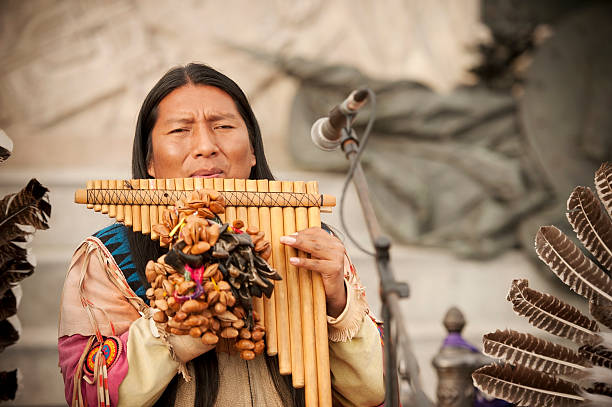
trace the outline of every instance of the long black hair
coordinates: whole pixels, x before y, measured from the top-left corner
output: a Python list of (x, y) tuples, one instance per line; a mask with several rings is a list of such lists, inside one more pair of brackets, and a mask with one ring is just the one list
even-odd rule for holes
[[(265, 157), (260, 128), (246, 96), (237, 84), (227, 76), (204, 64), (191, 63), (185, 66), (179, 66), (171, 69), (158, 81), (145, 98), (138, 116), (133, 146), (132, 165), (132, 175), (134, 179), (151, 178), (147, 171), (152, 155), (151, 133), (157, 119), (158, 105), (172, 91), (188, 84), (214, 86), (224, 91), (233, 99), (237, 109), (246, 125), (256, 160), (256, 164), (251, 169), (249, 179), (274, 179)], [(216, 352), (210, 351), (192, 360), (195, 370), (196, 400), (194, 404), (198, 407), (212, 407), (215, 403), (219, 388), (218, 362)], [(149, 260), (155, 260), (164, 253), (158, 243), (154, 242), (147, 236), (127, 228), (129, 242), (131, 247), (133, 261), (144, 284), (148, 286), (144, 272), (146, 264)], [(290, 376), (280, 376), (277, 357), (266, 357), (266, 363), (277, 391), (284, 405), (304, 406), (304, 391), (292, 389)], [(168, 385), (156, 405), (163, 406), (174, 405), (178, 381), (178, 374)]]

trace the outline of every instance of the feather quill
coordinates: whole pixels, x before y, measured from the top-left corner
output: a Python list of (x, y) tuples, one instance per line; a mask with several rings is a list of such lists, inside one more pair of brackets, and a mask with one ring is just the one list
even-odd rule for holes
[(577, 236), (583, 244), (606, 270), (612, 271), (612, 221), (608, 215), (602, 210), (600, 203), (590, 188), (580, 187), (576, 187), (570, 196), (567, 202), (567, 207), (568, 211), (566, 215), (569, 222), (572, 226)]
[(553, 377), (544, 373), (521, 366), (514, 366), (506, 364), (492, 364), (477, 369), (472, 375), (474, 385), (481, 391), (494, 397), (502, 399), (520, 406), (557, 406), (561, 407), (582, 405), (585, 399), (580, 393), (579, 387), (573, 383)]
[(529, 322), (534, 326), (555, 335), (566, 338), (580, 344), (595, 344), (602, 341), (598, 334), (599, 330), (597, 323), (583, 314), (576, 308), (549, 294), (543, 293), (529, 288), (527, 279), (513, 280), (507, 299), (512, 303), (514, 311), (519, 315), (527, 317)]
[(574, 291), (590, 300), (595, 301), (600, 297), (612, 302), (612, 279), (592, 261), (562, 232), (554, 226), (544, 226), (537, 231), (535, 242), (535, 248), (538, 255), (562, 281)]
[(600, 199), (603, 203), (609, 215), (612, 216), (612, 164), (608, 162), (604, 162), (596, 172), (594, 180), (598, 195)]
[(586, 376), (591, 363), (587, 361), (572, 349), (550, 342), (527, 333), (523, 333), (512, 330), (498, 330), (483, 336), (484, 353), (494, 358), (503, 359), (513, 365), (519, 365), (553, 375), (560, 375), (578, 378)]

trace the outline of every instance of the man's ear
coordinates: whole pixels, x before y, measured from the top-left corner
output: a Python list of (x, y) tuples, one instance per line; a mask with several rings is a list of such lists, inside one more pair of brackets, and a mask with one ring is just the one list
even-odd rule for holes
[(251, 168), (255, 166), (256, 164), (256, 158), (254, 152), (253, 146), (251, 144), (250, 148), (250, 152), (249, 163)]
[(155, 172), (153, 162), (153, 160), (150, 160), (147, 166), (147, 171), (148, 175), (154, 178), (156, 178), (155, 176)]

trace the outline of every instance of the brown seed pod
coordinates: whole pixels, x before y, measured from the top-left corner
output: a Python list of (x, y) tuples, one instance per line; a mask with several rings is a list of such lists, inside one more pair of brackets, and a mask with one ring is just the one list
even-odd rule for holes
[(223, 276), (220, 270), (217, 270), (217, 271), (214, 277), (212, 277), (216, 280), (214, 281), (223, 281)]
[(192, 327), (201, 326), (205, 317), (201, 315), (194, 315), (192, 314), (183, 322), (185, 326)]
[(226, 311), (226, 306), (222, 304), (219, 302), (217, 302), (214, 307), (214, 311), (217, 315), (221, 314)]
[(215, 218), (215, 214), (208, 208), (199, 208), (198, 211), (198, 215), (206, 219), (213, 219)]
[(213, 317), (210, 321), (210, 327), (212, 331), (217, 332), (220, 330), (220, 323), (218, 319), (214, 318)]
[(202, 329), (199, 327), (192, 327), (189, 331), (189, 335), (196, 338), (200, 337), (203, 333)]
[(231, 311), (227, 310), (226, 311), (216, 316), (221, 321), (228, 321), (231, 323), (232, 323), (239, 320), (237, 318)]
[(145, 269), (145, 273), (147, 281), (151, 283), (154, 281), (157, 276), (157, 274), (154, 267), (155, 263), (152, 259), (147, 264)]
[(259, 256), (265, 260), (267, 261), (270, 257), (271, 256), (272, 250), (271, 246), (269, 246), (261, 253), (259, 253)]
[(219, 296), (219, 303), (224, 304), (222, 305), (227, 306), (227, 293), (222, 291)]
[(154, 288), (160, 288), (162, 284), (162, 281), (166, 278), (162, 275), (157, 275), (157, 276), (154, 281), (151, 285)]
[(165, 297), (164, 293), (164, 289), (160, 287), (161, 288), (155, 288), (154, 291), (154, 298), (157, 299), (162, 299)]
[(190, 228), (185, 226), (182, 226), (184, 227), (180, 230), (179, 237), (189, 246), (190, 246), (194, 243), (190, 232)]
[(176, 320), (176, 318), (173, 318), (168, 320), (168, 327), (176, 328), (177, 329), (188, 330), (189, 328), (183, 324), (183, 323)]
[(182, 311), (178, 311), (177, 313), (176, 311), (175, 317), (172, 319), (178, 322), (181, 322), (185, 320), (188, 316), (188, 314)]
[(238, 335), (238, 330), (234, 329), (236, 328), (229, 327), (225, 327), (221, 332), (221, 337), (228, 339), (232, 339), (237, 337)]
[(246, 339), (240, 339), (235, 345), (236, 349), (241, 350), (252, 350), (255, 348), (255, 344), (251, 341)]
[(198, 255), (203, 253), (209, 250), (210, 249), (210, 245), (205, 241), (200, 241), (196, 243), (191, 247), (191, 254)]
[(186, 245), (182, 250), (183, 253), (185, 254), (189, 254), (191, 249), (191, 245)]
[(221, 323), (220, 324), (221, 328), (225, 328), (233, 326), (231, 321), (223, 320), (219, 322)]
[(177, 291), (179, 295), (184, 295), (191, 289), (195, 288), (196, 284), (194, 281), (190, 280), (189, 281), (185, 281), (179, 284), (177, 290)]
[(206, 227), (205, 228), (204, 226), (200, 228), (199, 233), (199, 241), (203, 242), (207, 242), (208, 240), (207, 234)]
[(175, 311), (170, 308), (167, 308), (169, 309), (165, 311), (165, 314), (169, 317), (174, 317), (175, 313)]
[(257, 242), (254, 247), (254, 250), (258, 253), (263, 251), (271, 244), (267, 241), (262, 239), (258, 241)]
[(185, 329), (181, 329), (170, 327), (169, 329), (170, 333), (177, 335), (186, 335), (190, 332), (189, 331)]
[(236, 301), (236, 299), (231, 292), (227, 292), (227, 306), (232, 307), (235, 305)]
[(251, 331), (246, 328), (241, 328), (239, 334), (240, 338), (246, 339), (250, 339), (251, 337)]
[(206, 317), (207, 316), (202, 315), (203, 319), (202, 318), (202, 322), (200, 326), (203, 330), (207, 329), (210, 325), (210, 318)]
[(188, 314), (191, 313), (198, 313), (202, 312), (205, 308), (205, 303), (201, 301), (191, 299), (186, 301), (181, 305), (180, 310)]
[(178, 303), (174, 297), (169, 297), (167, 300), (168, 306), (171, 310), (175, 312), (179, 310), (181, 305), (182, 304)]
[(207, 296), (207, 301), (209, 305), (211, 305), (216, 304), (219, 300), (220, 296), (220, 292), (216, 291), (212, 290), (214, 291), (210, 291)]
[(244, 226), (244, 222), (242, 221), (243, 220), (237, 219), (233, 221), (232, 226), (235, 229), (242, 229)]
[(249, 225), (246, 230), (247, 234), (251, 235), (256, 235), (259, 231), (259, 230), (256, 226), (252, 225)]
[(218, 343), (219, 337), (213, 333), (211, 332), (206, 332), (202, 337), (202, 342), (205, 344), (210, 345), (214, 345)]
[(154, 265), (155, 272), (159, 275), (161, 275), (165, 276), (167, 273), (166, 268), (169, 266), (159, 263), (160, 262), (156, 262)]
[(165, 292), (168, 296), (172, 296), (174, 292), (174, 286), (171, 282), (166, 279), (165, 278), (162, 282), (162, 287)]
[(209, 265), (205, 268), (203, 275), (203, 278), (208, 278), (213, 277), (216, 273), (218, 269), (219, 265), (218, 263), (214, 263)]
[(211, 281), (207, 281), (204, 285), (203, 288), (206, 293), (208, 293), (214, 291), (215, 291), (215, 286)]
[(258, 341), (262, 340), (265, 334), (265, 332), (260, 330), (254, 330), (251, 334), (252, 340), (257, 342)]
[(240, 357), (244, 360), (253, 360), (255, 357), (255, 353), (251, 350), (243, 350), (242, 352), (241, 350)]
[(177, 273), (175, 274), (173, 274), (168, 277), (168, 281), (169, 281), (175, 285), (177, 285), (185, 281), (185, 278), (181, 275)]
[(212, 248), (217, 241), (220, 233), (220, 229), (218, 224), (214, 223), (213, 224), (207, 227), (206, 229), (207, 237), (207, 241), (211, 246)]
[(243, 308), (239, 306), (237, 308), (236, 306), (233, 310), (234, 315), (239, 319), (244, 319), (246, 315), (246, 314)]
[(265, 342), (262, 340), (255, 342), (254, 351), (256, 355), (262, 354), (265, 348)]
[(146, 296), (149, 300), (154, 298), (155, 297), (154, 290), (151, 286), (150, 288), (148, 288), (145, 294), (146, 294)]
[(225, 281), (219, 281), (217, 284), (219, 290), (224, 291), (230, 291), (231, 287), (229, 283)]
[(165, 299), (156, 299), (155, 302), (156, 307), (162, 311), (166, 311), (168, 309), (168, 305)]
[(220, 214), (224, 212), (225, 210), (225, 206), (217, 201), (212, 201), (210, 204), (209, 208), (213, 213)]
[[(244, 327), (245, 325), (245, 324), (244, 320), (240, 319), (236, 319), (232, 324), (233, 327), (237, 329), (240, 329)], [(235, 316), (234, 317), (235, 319)]]
[(155, 312), (152, 317), (153, 320), (158, 323), (163, 323), (168, 321), (168, 319), (167, 315), (163, 312)]

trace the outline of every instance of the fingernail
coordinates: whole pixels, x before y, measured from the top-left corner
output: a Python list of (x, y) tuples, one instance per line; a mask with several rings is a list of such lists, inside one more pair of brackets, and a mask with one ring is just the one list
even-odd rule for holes
[(299, 258), (295, 257), (291, 257), (289, 260), (289, 262), (293, 265), (298, 265), (299, 261)]
[(280, 238), (280, 242), (285, 244), (289, 244), (290, 245), (296, 243), (296, 238), (291, 236), (281, 236)]

